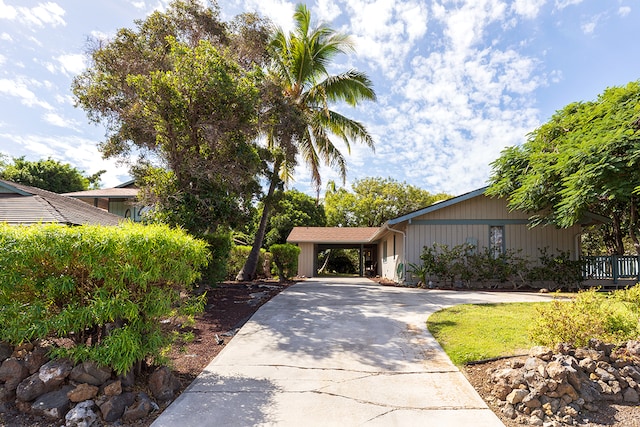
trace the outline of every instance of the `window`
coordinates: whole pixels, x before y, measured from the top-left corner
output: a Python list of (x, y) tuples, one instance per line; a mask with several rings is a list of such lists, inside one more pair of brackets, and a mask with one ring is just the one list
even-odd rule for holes
[(383, 255), (382, 253), (383, 262), (387, 262), (388, 251), (387, 244), (387, 240), (384, 240), (382, 249)]
[(490, 226), (490, 250), (493, 258), (496, 259), (505, 252), (504, 233), (504, 226)]

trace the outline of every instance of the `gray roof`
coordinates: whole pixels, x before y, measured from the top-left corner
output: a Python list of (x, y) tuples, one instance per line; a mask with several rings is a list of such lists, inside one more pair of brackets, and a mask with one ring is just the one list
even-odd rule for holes
[(76, 199), (45, 190), (8, 181), (0, 180), (0, 218), (0, 222), (6, 222), (13, 225), (22, 224), (34, 224), (42, 222), (51, 222), (72, 225), (90, 224), (101, 225), (117, 225), (123, 218)]

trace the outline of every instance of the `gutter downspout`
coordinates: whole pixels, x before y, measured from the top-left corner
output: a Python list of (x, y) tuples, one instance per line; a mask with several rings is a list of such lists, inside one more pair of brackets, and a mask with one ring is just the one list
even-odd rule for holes
[(385, 223), (383, 227), (387, 230), (392, 232), (401, 234), (403, 238), (403, 248), (402, 267), (403, 265), (402, 280), (403, 282), (406, 281), (406, 267), (407, 269), (406, 262), (406, 233), (402, 231), (393, 229), (389, 227), (388, 223)]

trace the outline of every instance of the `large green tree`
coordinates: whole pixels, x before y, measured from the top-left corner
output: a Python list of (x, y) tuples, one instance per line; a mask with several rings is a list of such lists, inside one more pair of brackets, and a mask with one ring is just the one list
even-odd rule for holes
[(73, 192), (86, 190), (99, 187), (100, 177), (105, 171), (103, 170), (89, 176), (85, 176), (83, 171), (81, 171), (67, 163), (63, 163), (50, 158), (33, 161), (27, 161), (24, 156), (13, 158), (12, 161), (0, 161), (0, 178), (18, 183), (35, 187), (58, 193)]
[(221, 225), (235, 225), (250, 216), (247, 207), (259, 189), (257, 177), (262, 165), (256, 143), (261, 74), (268, 34), (265, 23), (251, 15), (242, 15), (231, 25), (220, 21), (218, 6), (214, 3), (205, 9), (197, 0), (172, 2), (165, 12), (154, 12), (143, 20), (135, 21), (135, 29), (120, 29), (112, 40), (96, 43), (91, 52), (91, 65), (73, 81), (73, 91), (78, 105), (86, 110), (91, 121), (106, 124), (106, 139), (99, 147), (105, 157), (115, 157), (129, 162), (136, 177), (142, 185), (143, 201), (155, 205), (158, 216), (196, 232), (203, 232)]
[(343, 187), (337, 188), (334, 182), (329, 183), (325, 196), (324, 202), (328, 225), (333, 226), (358, 227), (377, 227), (389, 220), (430, 205), (437, 201), (446, 199), (451, 197), (445, 193), (432, 194), (427, 191), (406, 183), (398, 181), (392, 178), (369, 177), (353, 182), (351, 192)]
[(275, 244), (281, 244), (286, 243), (286, 240), (293, 227), (300, 226), (305, 226), (310, 227), (326, 225), (326, 219), (324, 207), (320, 204), (313, 197), (296, 190), (290, 190), (282, 192), (277, 192), (274, 196), (275, 203), (269, 219), (263, 247), (268, 248)]
[(528, 139), (523, 145), (506, 149), (492, 165), (493, 169), (488, 195), (508, 197), (509, 208), (531, 212), (536, 223), (552, 223), (562, 227), (567, 227), (577, 223), (585, 213), (589, 211), (611, 218), (612, 223), (606, 226), (607, 233), (605, 240), (611, 252), (620, 254), (624, 252), (623, 237), (627, 233), (640, 255), (638, 210), (640, 205), (640, 80), (621, 87), (609, 87), (594, 101), (573, 103), (556, 112), (549, 121), (530, 134)]
[(342, 102), (355, 106), (366, 100), (375, 100), (375, 93), (370, 80), (364, 73), (352, 70), (337, 74), (330, 74), (328, 68), (333, 65), (336, 55), (353, 52), (353, 45), (349, 37), (340, 33), (325, 25), (312, 26), (310, 11), (300, 3), (294, 13), (295, 26), (293, 32), (287, 33), (280, 29), (275, 30), (271, 39), (269, 53), (270, 61), (268, 69), (270, 82), (267, 100), (264, 105), (269, 107), (262, 114), (263, 129), (269, 151), (271, 168), (268, 174), (269, 186), (263, 201), (263, 213), (250, 254), (237, 279), (246, 280), (253, 278), (257, 267), (260, 248), (263, 242), (275, 191), (282, 180), (286, 181), (292, 176), (294, 168), (300, 159), (310, 169), (312, 181), (319, 190), (321, 183), (320, 169), (323, 164), (336, 168), (343, 178), (346, 174), (346, 161), (333, 139), (341, 140), (349, 151), (351, 142), (361, 142), (373, 148), (373, 139), (363, 124), (335, 111), (332, 106)]

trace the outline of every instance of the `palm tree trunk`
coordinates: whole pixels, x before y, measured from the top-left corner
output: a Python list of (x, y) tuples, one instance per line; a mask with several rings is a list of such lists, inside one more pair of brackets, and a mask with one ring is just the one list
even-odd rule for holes
[(265, 235), (274, 192), (279, 182), (279, 171), (281, 163), (279, 160), (274, 163), (274, 169), (267, 194), (263, 201), (263, 210), (258, 229), (255, 236), (253, 245), (248, 257), (243, 267), (237, 275), (236, 278), (237, 281), (245, 281), (254, 280), (256, 277), (256, 271), (258, 266), (260, 251)]

